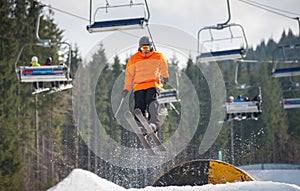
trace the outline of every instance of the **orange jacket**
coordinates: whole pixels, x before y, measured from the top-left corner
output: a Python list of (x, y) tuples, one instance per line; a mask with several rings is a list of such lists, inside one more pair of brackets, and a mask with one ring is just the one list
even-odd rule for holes
[(134, 85), (134, 91), (142, 90), (154, 87), (159, 88), (161, 84), (160, 79), (160, 74), (164, 78), (169, 78), (167, 62), (163, 54), (156, 52), (152, 50), (149, 53), (145, 54), (139, 51), (130, 57), (126, 66), (126, 71), (124, 89), (130, 91)]

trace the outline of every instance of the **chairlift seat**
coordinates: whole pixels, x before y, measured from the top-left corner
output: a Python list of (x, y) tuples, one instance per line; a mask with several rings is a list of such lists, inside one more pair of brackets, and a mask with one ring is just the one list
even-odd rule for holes
[(227, 114), (246, 113), (252, 113), (261, 112), (258, 108), (259, 102), (257, 101), (248, 101), (246, 102), (240, 102), (226, 103), (226, 106)]
[(197, 61), (202, 62), (220, 61), (227, 60), (237, 59), (243, 57), (244, 53), (245, 55), (245, 49), (243, 48), (239, 48), (241, 49), (224, 50), (220, 51), (215, 51), (202, 53), (197, 57)]
[(70, 81), (70, 79), (66, 76), (68, 76), (67, 73), (68, 68), (66, 66), (60, 65), (55, 65), (53, 66), (20, 66), (19, 69), (19, 73), (20, 81), (22, 82), (26, 82), (30, 83), (33, 82), (44, 82), (63, 81)]
[(279, 68), (275, 70), (272, 74), (273, 77), (285, 77), (296, 76), (300, 75), (300, 67), (294, 67), (292, 68)]
[(167, 89), (169, 90), (164, 90), (160, 91), (160, 96), (159, 94), (158, 100), (159, 104), (170, 103), (176, 102), (180, 102), (180, 99), (178, 99), (177, 90), (175, 89)]
[(291, 98), (287, 99), (283, 99), (282, 101), (282, 105), (284, 109), (287, 109), (300, 108), (300, 98)]
[(144, 17), (140, 17), (138, 18), (133, 18), (117, 20), (99, 21), (87, 26), (87, 30), (91, 33), (95, 32), (112, 31), (116, 30), (135, 29), (142, 28), (144, 27), (144, 23), (146, 23), (146, 21)]

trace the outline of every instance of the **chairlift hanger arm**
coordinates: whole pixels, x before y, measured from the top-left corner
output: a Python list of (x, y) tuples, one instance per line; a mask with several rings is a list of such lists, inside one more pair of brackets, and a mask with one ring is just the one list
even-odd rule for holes
[(40, 10), (38, 14), (38, 16), (36, 24), (36, 32), (35, 30), (36, 39), (41, 43), (46, 44), (44, 45), (51, 44), (51, 40), (49, 39), (40, 39), (39, 35), (40, 21), (42, 15), (41, 13), (42, 11)]
[(229, 23), (231, 19), (231, 15), (230, 8), (229, 0), (227, 0), (227, 7), (228, 13), (228, 17), (227, 21), (226, 21), (223, 23), (216, 24), (218, 25), (216, 26), (222, 28)]
[(296, 19), (298, 23), (298, 30), (299, 28), (298, 33), (299, 33), (298, 36), (300, 36), (300, 18), (298, 17), (293, 18)]

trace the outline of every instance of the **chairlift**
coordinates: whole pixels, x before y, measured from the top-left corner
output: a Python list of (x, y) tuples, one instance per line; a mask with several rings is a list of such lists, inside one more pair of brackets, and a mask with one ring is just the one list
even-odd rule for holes
[(285, 109), (289, 109), (300, 108), (300, 98), (285, 98), (287, 99), (282, 99), (281, 103), (283, 108)]
[[(131, 0), (129, 4), (115, 5), (110, 5), (107, 0), (106, 2), (106, 6), (98, 7), (95, 12), (94, 15), (94, 19), (93, 24), (91, 20), (92, 6), (92, 0), (90, 0), (90, 23), (87, 27), (87, 30), (91, 33), (96, 32), (113, 31), (120, 30), (135, 29), (144, 28), (148, 23), (150, 17), (150, 13), (149, 8), (147, 2), (147, 0), (144, 0), (144, 3), (133, 3), (132, 0)], [(103, 18), (100, 20), (96, 21), (96, 17), (99, 11), (100, 12), (106, 12), (103, 14), (108, 14), (113, 10), (119, 10), (121, 9), (127, 13), (125, 17), (126, 18), (108, 18), (110, 19)], [(131, 8), (133, 8), (134, 7), (139, 7), (137, 8), (143, 7), (143, 14), (145, 14), (141, 16), (137, 16), (128, 18), (129, 13), (131, 13)]]
[(253, 119), (257, 120), (258, 115), (262, 113), (262, 98), (261, 87), (258, 87), (258, 92), (255, 97), (250, 100), (245, 100), (238, 102), (234, 100), (228, 101), (225, 103), (226, 113), (226, 117), (228, 120), (230, 114), (231, 116), (232, 114), (232, 118), (237, 120), (248, 119)]
[(180, 114), (178, 110), (176, 108), (173, 103), (176, 103), (181, 101), (179, 97), (179, 81), (178, 72), (176, 69), (175, 73), (176, 81), (176, 88), (167, 89), (163, 90), (160, 91), (160, 94), (158, 98), (159, 108), (159, 114), (162, 115), (166, 116), (168, 114), (167, 107), (168, 103), (170, 105), (171, 109), (175, 111), (178, 115)]
[[(297, 86), (296, 88), (298, 89), (293, 89), (293, 87), (291, 87), (286, 90), (282, 91), (282, 98), (280, 102), (284, 110), (285, 109), (291, 109), (300, 108), (300, 97), (296, 97), (293, 95), (290, 94), (292, 93), (299, 92), (299, 90)], [(290, 93), (289, 95), (287, 94)]]
[[(197, 50), (198, 54), (197, 59), (198, 62), (206, 62), (219, 61), (239, 59), (243, 58), (246, 56), (248, 45), (245, 33), (243, 27), (239, 24), (231, 23), (230, 25), (229, 22), (231, 17), (230, 12), (229, 0), (227, 0), (228, 14), (229, 15), (228, 20), (224, 23), (217, 24), (216, 26), (208, 26), (201, 28), (198, 32), (198, 43)], [(216, 33), (221, 31), (222, 35), (226, 29), (229, 35), (225, 36), (223, 35), (220, 37), (215, 37)], [(203, 34), (206, 34), (210, 38), (202, 38)], [(238, 35), (235, 34), (238, 33)], [(201, 43), (201, 48), (200, 46)]]
[[(69, 43), (65, 42), (52, 43), (51, 40), (47, 39), (40, 39), (38, 34), (39, 28), (40, 19), (40, 15), (39, 15), (37, 20), (36, 35), (38, 42), (31, 43), (27, 43), (22, 46), (18, 54), (14, 64), (15, 66), (15, 71), (20, 82), (28, 83), (39, 82), (71, 82), (72, 80), (70, 76), (71, 58), (71, 47)], [(25, 48), (31, 46), (35, 46), (48, 48), (59, 47), (63, 45), (67, 45), (69, 50), (68, 51), (69, 60), (68, 61), (68, 65), (62, 64), (58, 65), (40, 66), (31, 66), (25, 65), (21, 66), (19, 65), (20, 59), (21, 56)], [(68, 89), (72, 87), (68, 84)]]
[(273, 63), (272, 76), (276, 78), (282, 77), (286, 77), (299, 76), (300, 74), (300, 44), (295, 44), (297, 45), (289, 45), (277, 47), (273, 52)]

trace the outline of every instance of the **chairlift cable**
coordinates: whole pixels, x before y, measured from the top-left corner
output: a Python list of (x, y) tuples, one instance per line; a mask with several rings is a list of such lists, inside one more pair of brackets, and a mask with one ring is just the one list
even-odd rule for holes
[[(169, 47), (176, 49), (183, 50), (191, 52), (197, 53), (197, 50), (191, 49), (186, 48), (172, 45), (161, 43), (159, 43), (159, 44)], [(120, 32), (125, 34), (129, 36), (137, 38), (137, 39), (141, 37), (140, 36), (133, 34), (127, 31), (121, 31), (123, 30), (119, 31)]]
[(43, 5), (44, 5), (44, 6), (57, 11), (68, 15), (85, 21), (90, 21), (90, 20), (85, 18), (72, 13), (68, 12), (64, 10), (53, 7), (53, 6), (42, 3), (39, 4)]
[[(261, 4), (251, 1), (247, 0), (238, 0), (238, 1), (248, 4), (257, 8), (259, 8), (272, 13), (285, 17), (290, 19), (294, 19), (296, 18), (286, 15), (288, 14), (280, 13), (279, 11), (283, 12), (287, 12), (288, 11), (286, 11), (276, 8)], [(300, 14), (296, 13), (288, 12), (289, 13), (289, 14), (300, 15)]]
[(247, 1), (252, 3), (255, 4), (265, 7), (269, 8), (270, 9), (276, 10), (277, 11), (282, 12), (293, 15), (300, 15), (299, 13), (288, 11), (274, 7), (260, 3), (250, 0), (238, 0), (241, 1)]

